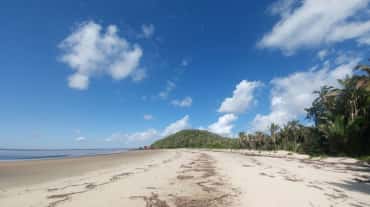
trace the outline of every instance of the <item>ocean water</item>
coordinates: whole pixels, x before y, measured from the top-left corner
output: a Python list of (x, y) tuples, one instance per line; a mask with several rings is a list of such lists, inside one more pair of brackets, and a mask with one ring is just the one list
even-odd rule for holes
[(41, 159), (53, 159), (58, 158), (75, 157), (88, 156), (106, 154), (110, 154), (128, 151), (128, 149), (0, 149), (0, 161), (24, 160)]

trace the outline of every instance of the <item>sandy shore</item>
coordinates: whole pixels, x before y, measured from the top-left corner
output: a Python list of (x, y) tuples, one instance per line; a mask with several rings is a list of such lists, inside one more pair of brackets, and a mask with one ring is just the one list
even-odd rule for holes
[(356, 160), (345, 158), (310, 159), (306, 156), (291, 154), (286, 152), (266, 153), (246, 151), (174, 150), (160, 150), (156, 151), (140, 151), (101, 156), (52, 160), (5, 162), (0, 163), (0, 206), (46, 206), (50, 207), (61, 206), (92, 206), (167, 207), (172, 206), (176, 207), (237, 206), (329, 206), (370, 206), (370, 166), (359, 164)]

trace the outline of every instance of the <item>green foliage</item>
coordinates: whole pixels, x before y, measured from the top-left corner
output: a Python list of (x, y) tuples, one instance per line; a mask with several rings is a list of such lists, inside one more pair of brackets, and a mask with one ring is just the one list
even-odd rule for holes
[(309, 154), (314, 156), (326, 154), (342, 155), (343, 154), (359, 157), (369, 158), (370, 150), (370, 66), (364, 65), (360, 65), (355, 68), (357, 72), (352, 76), (338, 81), (342, 87), (337, 88), (326, 86), (321, 87), (320, 91), (314, 91), (317, 97), (313, 102), (311, 107), (307, 109), (307, 118), (314, 122), (314, 126), (310, 127), (304, 126), (296, 120), (291, 121), (282, 126), (272, 123), (269, 128), (269, 134), (262, 132), (257, 132), (250, 134), (239, 132), (239, 139), (229, 139), (206, 131), (196, 130), (185, 130), (169, 136), (154, 143), (151, 147), (158, 148), (238, 148), (262, 150), (286, 150)]
[(207, 131), (201, 130), (184, 130), (168, 136), (163, 139), (159, 140), (152, 144), (152, 148), (238, 148), (239, 146), (237, 139), (226, 138)]
[(312, 155), (332, 154), (337, 155), (345, 154), (354, 156), (369, 155), (370, 149), (370, 66), (360, 65), (355, 68), (360, 71), (354, 75), (338, 81), (342, 87), (338, 88), (327, 86), (321, 87), (320, 91), (314, 91), (317, 97), (313, 102), (311, 107), (307, 109), (307, 118), (315, 122), (313, 127), (302, 126), (298, 121), (294, 120), (281, 127), (275, 124), (271, 124), (269, 128), (269, 135), (258, 132), (251, 134), (240, 133), (239, 136), (241, 148), (261, 150), (279, 149), (311, 154)]
[(303, 138), (304, 138), (300, 148), (299, 148), (298, 152), (302, 153), (306, 153), (311, 155), (314, 156), (321, 155), (325, 153), (326, 153), (324, 149), (326, 148), (327, 144), (317, 129), (318, 128), (312, 127), (304, 127), (303, 132)]
[(311, 107), (306, 109), (308, 113), (307, 117), (315, 122), (315, 126), (323, 138), (327, 143), (323, 150), (332, 154), (365, 155), (370, 153), (370, 147), (369, 134), (370, 128), (369, 124), (370, 120), (370, 67), (365, 65), (360, 65), (355, 68), (361, 72), (342, 80), (338, 80), (341, 86), (340, 88), (336, 88), (325, 86), (321, 88), (318, 98), (313, 102)]

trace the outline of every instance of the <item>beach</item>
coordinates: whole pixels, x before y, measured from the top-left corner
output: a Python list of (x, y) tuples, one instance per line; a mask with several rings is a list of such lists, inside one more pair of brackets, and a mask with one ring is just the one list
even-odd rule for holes
[(325, 158), (321, 159), (282, 151), (276, 152), (264, 152), (241, 150), (203, 150), (177, 149), (175, 150), (156, 150), (132, 151), (108, 155), (101, 155), (85, 157), (39, 160), (0, 162), (0, 206), (14, 207), (21, 206), (69, 207), (86, 206), (100, 206), (161, 207), (172, 206), (176, 207), (235, 206), (292, 206), (370, 206), (370, 166), (350, 158)]

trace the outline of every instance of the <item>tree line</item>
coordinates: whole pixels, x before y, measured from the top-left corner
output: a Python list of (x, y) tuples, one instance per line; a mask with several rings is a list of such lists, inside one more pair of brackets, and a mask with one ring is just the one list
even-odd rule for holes
[(336, 88), (332, 86), (322, 86), (320, 90), (313, 92), (318, 95), (310, 107), (306, 109), (307, 115), (307, 119), (313, 122), (313, 126), (306, 126), (302, 124), (297, 120), (293, 120), (282, 126), (272, 123), (269, 127), (268, 133), (258, 131), (252, 134), (247, 134), (240, 131), (238, 141), (239, 148), (255, 149), (260, 150), (286, 150), (317, 155), (320, 154), (341, 155), (358, 156), (370, 155), (370, 65), (358, 65), (354, 71), (354, 75), (338, 80), (340, 86)]

